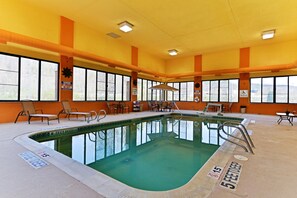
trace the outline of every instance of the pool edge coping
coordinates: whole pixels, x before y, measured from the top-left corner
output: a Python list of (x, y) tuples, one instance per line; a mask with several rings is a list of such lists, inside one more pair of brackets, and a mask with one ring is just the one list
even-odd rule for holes
[[(87, 186), (101, 195), (108, 197), (136, 196), (141, 194), (143, 196), (144, 194), (149, 197), (162, 196), (169, 196), (173, 194), (186, 195), (196, 194), (199, 192), (200, 197), (204, 197), (210, 194), (218, 181), (206, 176), (213, 166), (218, 166), (225, 167), (228, 162), (233, 155), (233, 151), (235, 150), (236, 146), (225, 141), (214, 153), (194, 176), (184, 185), (176, 189), (165, 191), (150, 191), (142, 190), (131, 187), (101, 173), (62, 154), (32, 140), (32, 139), (28, 137), (41, 131), (34, 131), (20, 135), (14, 138), (15, 141), (23, 146), (37, 155), (41, 153), (47, 153), (49, 156), (44, 159), (56, 167), (80, 182)], [(246, 119), (242, 120), (246, 125), (250, 122)], [(186, 113), (189, 115), (197, 115), (197, 113)], [(72, 128), (76, 128), (79, 126), (73, 126)], [(128, 120), (126, 119), (122, 119), (121, 121)], [(148, 117), (155, 117), (153, 116), (145, 116)], [(54, 131), (53, 129), (47, 131)], [(144, 118), (143, 116), (138, 118)], [(234, 115), (229, 117), (235, 117)], [(85, 124), (80, 126), (86, 126)]]

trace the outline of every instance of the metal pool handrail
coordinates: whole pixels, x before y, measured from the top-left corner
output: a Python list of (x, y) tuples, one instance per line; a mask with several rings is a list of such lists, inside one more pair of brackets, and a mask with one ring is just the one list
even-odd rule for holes
[[(90, 115), (92, 116), (88, 117), (87, 123), (89, 123), (91, 121), (96, 120), (98, 116), (97, 112), (92, 110), (91, 112), (90, 110)], [(93, 112), (95, 115), (95, 116), (93, 119), (92, 114)]]
[[(231, 121), (226, 121), (228, 122), (224, 122), (223, 124), (219, 126), (218, 131), (219, 136), (223, 139), (229, 142), (237, 145), (241, 147), (247, 152), (249, 152), (250, 151), (253, 155), (254, 153), (252, 147), (255, 148), (255, 147), (252, 140), (251, 139), (247, 131), (247, 130), (243, 124), (237, 122)], [(225, 126), (230, 127), (231, 127), (235, 128), (239, 130), (243, 137), (243, 139), (232, 135), (227, 133), (224, 128)], [(223, 137), (220, 133), (220, 130), (228, 136), (230, 136), (234, 138), (242, 141), (245, 142), (246, 146), (239, 143), (233, 141), (227, 138)]]
[[(98, 123), (100, 120), (105, 118), (107, 114), (105, 110), (101, 110), (98, 112), (97, 121)], [(100, 118), (101, 113), (103, 113), (103, 117)]]

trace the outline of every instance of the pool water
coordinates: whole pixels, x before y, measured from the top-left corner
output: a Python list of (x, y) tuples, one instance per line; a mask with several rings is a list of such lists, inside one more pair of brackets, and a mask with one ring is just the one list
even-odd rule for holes
[[(48, 135), (37, 135), (32, 138), (82, 163), (134, 188), (153, 191), (163, 191), (177, 188), (184, 185), (192, 178), (219, 147), (224, 141), (218, 137), (217, 126), (225, 120), (208, 120), (195, 117), (184, 117), (180, 118), (168, 117), (155, 117), (121, 124), (112, 126), (110, 124), (88, 128), (82, 128), (63, 133), (59, 132)], [(227, 129), (228, 133), (232, 133), (231, 129)]]

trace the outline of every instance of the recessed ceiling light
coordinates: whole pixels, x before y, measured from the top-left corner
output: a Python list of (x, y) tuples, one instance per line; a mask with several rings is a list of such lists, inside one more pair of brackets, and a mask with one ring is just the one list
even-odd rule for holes
[(178, 51), (175, 49), (170, 49), (172, 50), (168, 50), (169, 55), (173, 56), (177, 55)]
[(273, 38), (275, 33), (275, 30), (270, 30), (266, 31), (263, 31), (262, 34), (262, 39), (264, 40)]
[(124, 33), (128, 32), (132, 31), (133, 24), (132, 24), (127, 21), (125, 21), (118, 24), (119, 25), (119, 29), (124, 32), (126, 32)]

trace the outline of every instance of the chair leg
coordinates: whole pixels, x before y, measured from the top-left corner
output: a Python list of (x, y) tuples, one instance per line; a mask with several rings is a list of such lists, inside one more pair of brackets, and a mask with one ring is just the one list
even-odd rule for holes
[(21, 115), (25, 112), (24, 111), (20, 111), (17, 116), (14, 122), (15, 123), (16, 123), (20, 115)]
[(30, 124), (31, 116), (29, 116), (28, 119), (28, 124)]

